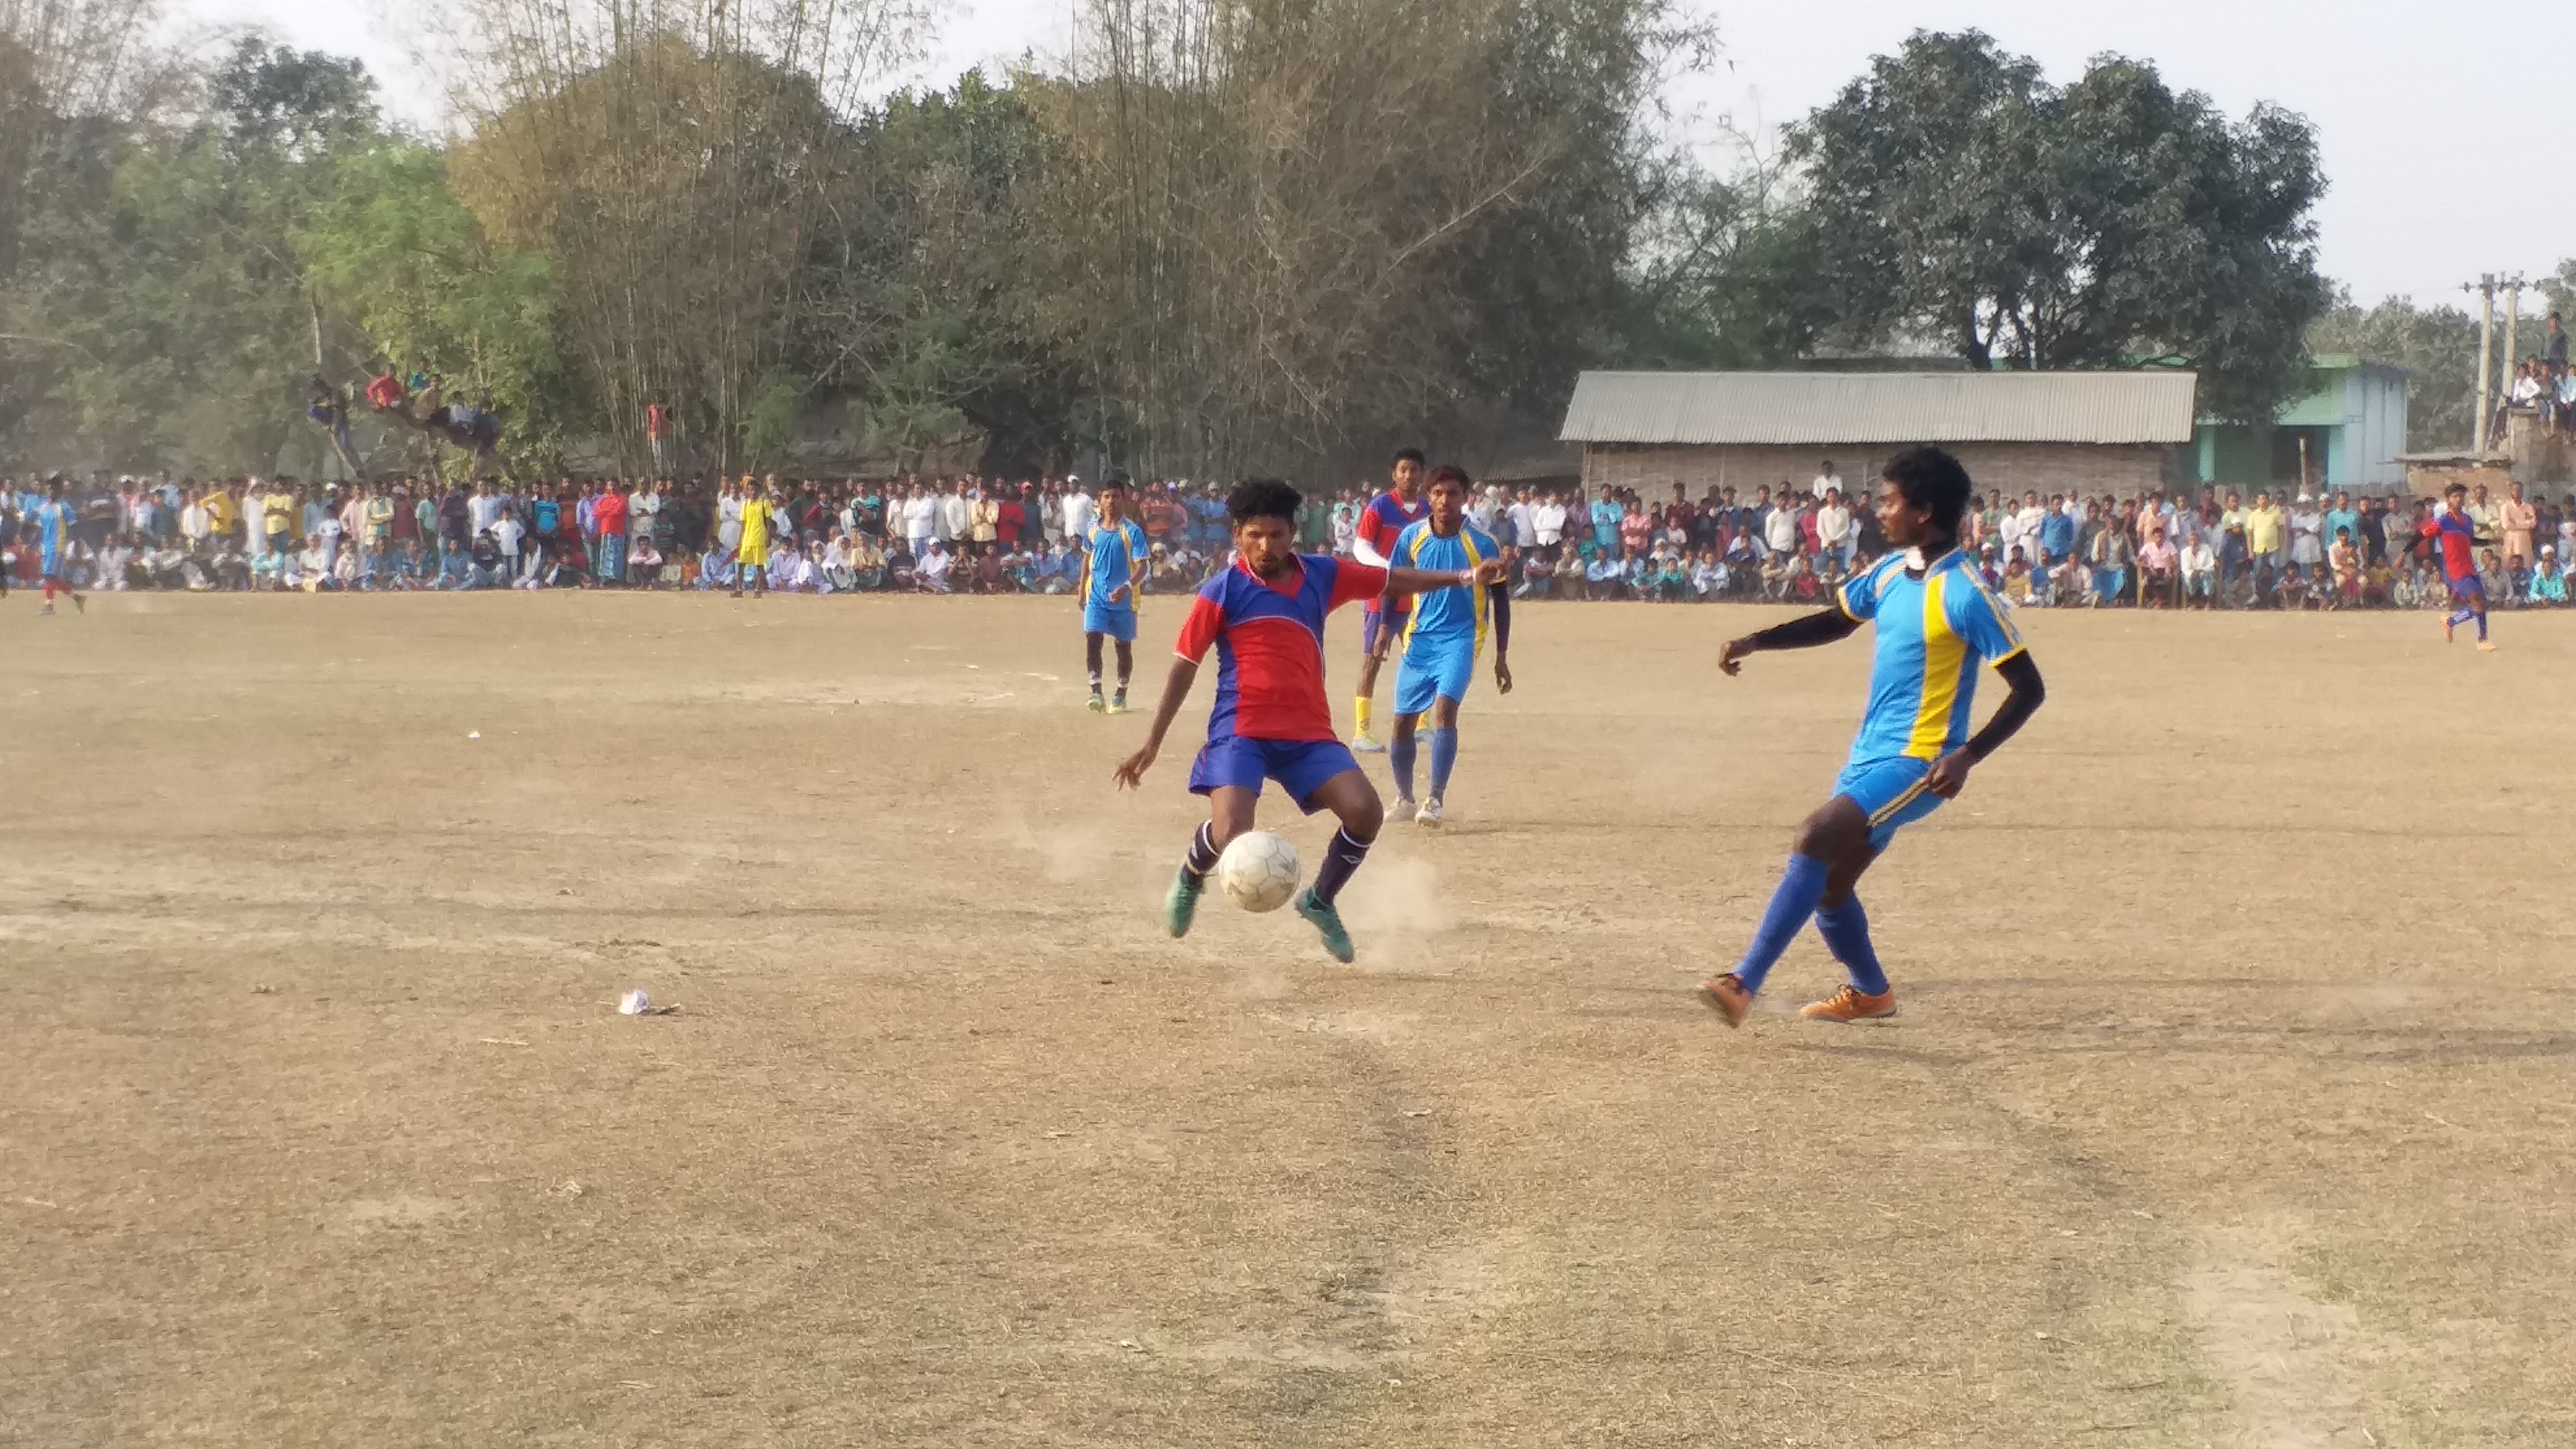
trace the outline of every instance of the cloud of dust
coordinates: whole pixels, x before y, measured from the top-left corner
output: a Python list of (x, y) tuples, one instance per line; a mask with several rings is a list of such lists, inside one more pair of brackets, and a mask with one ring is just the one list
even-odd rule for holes
[(1338, 900), (1346, 923), (1353, 931), (1384, 935), (1426, 937), (1448, 932), (1457, 926), (1457, 915), (1441, 897), (1437, 868), (1428, 860), (1373, 857)]

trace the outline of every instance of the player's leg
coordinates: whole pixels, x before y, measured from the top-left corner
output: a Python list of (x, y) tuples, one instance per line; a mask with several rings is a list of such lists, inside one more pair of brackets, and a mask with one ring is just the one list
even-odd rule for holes
[(1435, 826), (1441, 823), (1445, 809), (1445, 792), (1455, 766), (1458, 744), (1457, 720), (1461, 701), (1457, 696), (1443, 691), (1435, 700), (1430, 714), (1431, 726), (1429, 731), (1430, 789), (1416, 818), (1418, 823)]
[(1085, 631), (1087, 677), (1089, 688), (1088, 708), (1095, 713), (1105, 713), (1107, 708), (1103, 692), (1103, 652), (1105, 635), (1101, 630), (1087, 626)]
[(1818, 931), (1837, 961), (1845, 967), (1849, 982), (1833, 996), (1804, 1006), (1801, 1014), (1812, 1019), (1848, 1022), (1892, 1014), (1895, 1008), (1892, 990), (1875, 953), (1865, 912), (1856, 894), (1857, 883), (1883, 851), (1874, 841), (1867, 850), (1836, 865), (1829, 873), (1815, 916)]
[(1736, 968), (1703, 984), (1702, 997), (1734, 1026), (1740, 1024), (1775, 963), (1816, 912), (1838, 866), (1857, 877), (1855, 866), (1870, 849), (1870, 815), (1860, 802), (1840, 792), (1805, 820), (1796, 834), (1791, 857), (1750, 942)]
[(2469, 606), (2474, 618), (2478, 648), (2482, 650), (2492, 650), (2493, 646), (2488, 637), (2488, 603), (2482, 585), (2470, 596)]
[[(1409, 818), (1415, 808), (1414, 784), (1417, 755), (1418, 714), (1398, 710), (1386, 748), (1397, 792), (1395, 815), (1399, 820)], [(1399, 664), (1399, 698), (1404, 688), (1403, 666)]]
[(1116, 686), (1109, 710), (1113, 714), (1122, 714), (1128, 711), (1127, 698), (1133, 665), (1133, 623), (1131, 615), (1126, 635), (1115, 639)]
[(1355, 949), (1338, 914), (1335, 900), (1366, 858), (1384, 823), (1384, 804), (1367, 776), (1355, 766), (1332, 775), (1299, 799), (1309, 813), (1319, 809), (1332, 811), (1340, 823), (1310, 886), (1295, 902), (1299, 914), (1317, 927), (1328, 952), (1345, 965), (1355, 959)]
[(1354, 705), (1355, 731), (1352, 748), (1359, 753), (1375, 753), (1384, 749), (1371, 735), (1374, 696), (1380, 669), (1390, 651), (1394, 632), (1389, 611), (1380, 603), (1368, 607), (1363, 614), (1363, 654), (1358, 675)]
[(1209, 790), (1210, 818), (1196, 830), (1165, 902), (1165, 925), (1174, 938), (1186, 936), (1194, 919), (1196, 905), (1227, 843), (1252, 827), (1259, 793), (1258, 786), (1220, 785)]

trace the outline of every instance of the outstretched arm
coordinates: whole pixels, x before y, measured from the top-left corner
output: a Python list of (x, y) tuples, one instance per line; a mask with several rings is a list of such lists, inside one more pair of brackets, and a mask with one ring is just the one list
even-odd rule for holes
[(1117, 767), (1113, 774), (1113, 784), (1122, 789), (1139, 787), (1143, 776), (1155, 761), (1169, 728), (1193, 686), (1199, 662), (1179, 655), (1174, 661), (1151, 725), (1146, 743)]
[(1729, 642), (1723, 649), (1717, 665), (1728, 676), (1739, 674), (1742, 661), (1753, 654), (1810, 648), (1841, 641), (1860, 629), (1860, 622), (1837, 605)]
[(1486, 586), (1501, 583), (1505, 576), (1505, 566), (1498, 560), (1488, 560), (1472, 569), (1430, 571), (1399, 567), (1388, 569), (1385, 593), (1390, 596), (1422, 594), (1444, 588)]
[(1954, 799), (1965, 786), (1972, 768), (1982, 762), (2016, 734), (2045, 701), (2045, 681), (2027, 652), (2011, 656), (1996, 667), (2011, 692), (1982, 729), (1961, 749), (1938, 760), (1928, 778), (1929, 788), (1943, 799)]

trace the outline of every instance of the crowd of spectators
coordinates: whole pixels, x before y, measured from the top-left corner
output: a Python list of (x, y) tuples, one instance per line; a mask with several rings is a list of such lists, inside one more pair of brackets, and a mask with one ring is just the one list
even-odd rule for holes
[[(365, 484), (98, 478), (63, 493), (76, 518), (62, 558), (66, 581), (79, 588), (334, 591), (582, 587), (733, 589), (743, 499), (764, 496), (784, 521), (770, 551), (766, 587), (785, 592), (1067, 593), (1078, 587), (1098, 503), (1081, 478), (782, 481), (775, 477), (717, 482), (559, 480), (546, 487), (404, 479)], [(2431, 501), (2308, 491), (2198, 488), (2123, 498), (2069, 492), (1975, 499), (1962, 538), (1994, 588), (2019, 607), (2440, 607), (2448, 595), (2422, 537)], [(1472, 520), (1507, 546), (1515, 596), (1524, 599), (1818, 602), (1884, 550), (1874, 515), (1828, 467), (1810, 483), (1644, 499), (1630, 490), (1488, 485), (1469, 507)], [(2501, 500), (2479, 490), (2468, 504), (2490, 599), (2505, 605), (2567, 603), (2563, 561), (2576, 554), (2576, 497), (2532, 500), (2518, 484)], [(1222, 487), (1169, 481), (1136, 490), (1135, 517), (1148, 538), (1146, 593), (1186, 593), (1229, 558)], [(48, 483), (0, 480), (0, 539), (15, 539), (10, 579), (32, 585), (37, 570), (34, 520)], [(1369, 489), (1355, 487), (1312, 500), (1298, 523), (1302, 548), (1349, 554)]]

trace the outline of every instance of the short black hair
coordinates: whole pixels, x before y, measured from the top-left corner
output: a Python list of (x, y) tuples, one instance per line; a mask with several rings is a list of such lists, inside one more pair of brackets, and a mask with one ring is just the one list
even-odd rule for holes
[(1431, 471), (1423, 484), (1426, 491), (1444, 482), (1452, 483), (1462, 491), (1473, 492), (1474, 482), (1463, 468), (1455, 464), (1443, 464)]
[(1240, 526), (1257, 519), (1274, 518), (1293, 523), (1303, 500), (1298, 490), (1282, 479), (1251, 479), (1238, 484), (1227, 495), (1227, 510), (1233, 525)]
[(1419, 467), (1425, 466), (1428, 460), (1419, 448), (1407, 447), (1401, 449), (1395, 454), (1391, 466), (1409, 462)]
[(1907, 502), (1924, 510), (1930, 522), (1945, 533), (1954, 534), (1973, 486), (1969, 474), (1953, 455), (1936, 446), (1925, 445), (1906, 449), (1890, 459), (1881, 472), (1885, 480), (1896, 485)]

